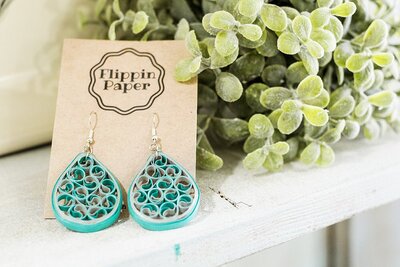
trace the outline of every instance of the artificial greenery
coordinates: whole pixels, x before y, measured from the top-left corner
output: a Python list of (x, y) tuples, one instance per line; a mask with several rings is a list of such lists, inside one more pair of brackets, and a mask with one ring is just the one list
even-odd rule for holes
[(400, 132), (400, 121), (398, 115), (398, 97), (400, 93), (399, 71), (400, 53), (400, 3), (396, 0), (284, 0), (278, 1), (248, 0), (98, 0), (92, 12), (81, 16), (81, 24), (92, 25), (97, 38), (136, 40), (184, 39), (192, 57), (184, 59), (177, 65), (175, 76), (178, 81), (184, 82), (195, 76), (199, 77), (198, 100), (198, 132), (197, 159), (198, 167), (214, 171), (223, 165), (223, 160), (216, 155), (211, 144), (231, 145), (235, 143), (243, 143), (243, 150), (247, 155), (242, 162), (247, 169), (265, 168), (270, 171), (279, 171), (284, 163), (298, 158), (306, 164), (324, 166), (331, 164), (335, 157), (331, 146), (343, 138), (354, 139), (361, 135), (368, 139), (380, 137), (388, 127)]

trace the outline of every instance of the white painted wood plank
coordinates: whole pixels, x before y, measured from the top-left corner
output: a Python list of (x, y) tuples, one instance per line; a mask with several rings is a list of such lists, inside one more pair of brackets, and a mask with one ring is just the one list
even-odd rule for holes
[[(312, 168), (307, 170), (298, 164), (293, 164), (285, 168), (283, 172), (272, 174), (262, 172), (256, 173), (247, 173), (239, 163), (241, 159), (241, 153), (225, 153), (225, 166), (221, 171), (214, 173), (199, 171), (197, 175), (202, 194), (201, 209), (196, 219), (188, 226), (180, 229), (163, 232), (150, 232), (142, 229), (124, 214), (118, 224), (102, 232), (90, 234), (72, 233), (63, 228), (55, 221), (42, 219), (45, 180), (47, 173), (49, 149), (45, 148), (0, 159), (0, 181), (8, 181), (8, 187), (0, 188), (0, 249), (2, 253), (0, 264), (12, 261), (17, 264), (45, 265), (57, 262), (59, 266), (69, 265), (77, 263), (104, 266), (123, 264), (153, 266), (189, 265), (194, 266), (213, 266), (226, 263), (346, 219), (360, 212), (395, 200), (400, 198), (400, 159), (395, 152), (400, 150), (400, 138), (390, 138), (390, 140), (366, 145), (364, 141), (340, 144), (337, 148), (337, 160), (334, 166), (322, 169)], [(251, 207), (242, 205), (237, 209), (209, 189), (210, 187), (220, 190), (231, 199), (248, 203)]]

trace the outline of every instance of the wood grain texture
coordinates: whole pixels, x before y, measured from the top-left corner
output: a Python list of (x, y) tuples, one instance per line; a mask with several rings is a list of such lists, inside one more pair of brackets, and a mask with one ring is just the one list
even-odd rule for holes
[[(236, 152), (224, 152), (225, 165), (223, 169), (215, 173), (198, 171), (197, 175), (202, 195), (201, 207), (197, 218), (185, 228), (162, 232), (150, 232), (141, 228), (124, 213), (117, 224), (102, 232), (90, 234), (73, 233), (65, 229), (54, 220), (42, 220), (42, 215), (44, 192), (49, 155), (48, 147), (0, 159), (0, 179), (10, 181), (8, 189), (1, 188), (0, 201), (0, 218), (2, 222), (0, 230), (0, 250), (2, 254), (0, 265), (12, 261), (17, 264), (46, 265), (57, 262), (58, 266), (70, 265), (75, 263), (103, 266), (126, 264), (133, 266), (213, 266), (232, 261), (346, 219), (358, 213), (390, 202), (400, 198), (400, 157), (396, 154), (400, 149), (400, 141), (397, 136), (375, 143), (368, 143), (361, 141), (340, 144), (336, 148), (337, 159), (334, 166), (322, 169), (314, 168), (307, 169), (298, 163), (289, 164), (281, 173), (269, 174), (265, 172), (249, 173), (243, 169), (240, 163), (243, 154)], [(209, 187), (222, 191), (224, 195), (237, 202), (245, 202), (252, 207), (241, 204), (236, 208), (212, 191)]]

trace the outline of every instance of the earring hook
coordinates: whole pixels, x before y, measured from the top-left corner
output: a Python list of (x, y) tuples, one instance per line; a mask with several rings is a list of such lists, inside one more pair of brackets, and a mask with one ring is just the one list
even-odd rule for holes
[(158, 137), (157, 132), (157, 128), (159, 124), (160, 118), (159, 120), (159, 116), (157, 113), (153, 113), (152, 122), (152, 143), (150, 146), (150, 150), (156, 153), (157, 156), (158, 154), (158, 152), (161, 151), (161, 139)]
[(90, 111), (88, 122), (89, 130), (89, 134), (84, 147), (84, 152), (88, 153), (87, 154), (86, 156), (87, 156), (92, 153), (93, 153), (93, 145), (95, 141), (94, 140), (94, 131), (97, 125), (97, 113), (93, 111), (91, 113)]
[[(93, 111), (91, 111), (89, 115), (88, 126), (89, 124), (89, 130), (93, 130), (94, 132), (95, 127), (96, 129), (97, 123), (97, 113)], [(93, 119), (94, 117), (94, 121), (93, 123)]]
[(152, 124), (152, 134), (153, 138), (157, 136), (157, 128), (159, 124), (159, 115), (157, 113), (153, 113), (152, 122), (153, 126)]

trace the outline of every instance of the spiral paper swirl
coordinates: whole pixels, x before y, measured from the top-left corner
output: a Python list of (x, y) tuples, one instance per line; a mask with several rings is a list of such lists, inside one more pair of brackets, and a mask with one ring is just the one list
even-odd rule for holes
[(83, 223), (102, 219), (111, 213), (118, 209), (119, 202), (121, 201), (121, 194), (118, 183), (109, 171), (99, 162), (92, 156), (81, 153), (77, 157), (64, 172), (57, 181), (53, 193), (53, 206), (57, 206), (61, 216), (72, 219), (81, 221)]
[(144, 218), (153, 221), (171, 221), (180, 219), (185, 217), (196, 207), (199, 195), (198, 188), (190, 174), (178, 164), (163, 153), (157, 155), (152, 155), (149, 159), (146, 165), (139, 173), (136, 177), (130, 189), (129, 199), (130, 205), (134, 211)]

